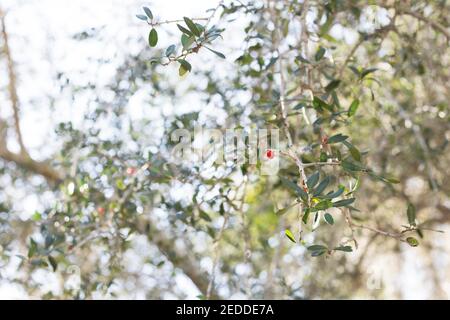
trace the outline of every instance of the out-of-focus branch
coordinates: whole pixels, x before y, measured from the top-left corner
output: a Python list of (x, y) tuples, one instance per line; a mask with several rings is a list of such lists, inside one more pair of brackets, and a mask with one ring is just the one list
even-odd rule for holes
[(9, 46), (8, 35), (6, 27), (5, 18), (5, 14), (0, 7), (0, 16), (1, 32), (3, 40), (3, 51), (5, 55), (7, 62), (8, 75), (9, 79), (8, 89), (12, 107), (13, 109), (14, 125), (17, 138), (22, 154), (26, 155), (27, 153), (23, 140), (21, 131), (20, 127), (19, 110), (19, 99), (17, 94), (16, 77), (14, 68), (14, 64)]
[(7, 150), (4, 141), (0, 141), (0, 157), (9, 162), (13, 162), (21, 168), (31, 172), (43, 176), (49, 183), (56, 184), (61, 181), (62, 177), (58, 172), (45, 161), (36, 161), (32, 159), (26, 155), (14, 153)]
[(405, 9), (401, 9), (399, 13), (412, 16), (426, 23), (436, 30), (443, 34), (447, 39), (448, 42), (450, 39), (450, 33), (444, 26), (437, 22), (424, 16), (417, 12), (412, 11)]

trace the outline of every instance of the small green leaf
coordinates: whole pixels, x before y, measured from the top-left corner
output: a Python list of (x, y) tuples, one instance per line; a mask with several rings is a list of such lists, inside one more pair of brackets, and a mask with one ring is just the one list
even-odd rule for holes
[(362, 171), (366, 170), (362, 165), (346, 160), (342, 160), (341, 164), (344, 170), (351, 171)]
[(200, 218), (209, 222), (213, 221), (212, 220), (210, 217), (205, 211), (201, 210), (199, 213)]
[(197, 27), (195, 23), (190, 19), (187, 17), (185, 17), (183, 18), (186, 24), (191, 32), (198, 37), (200, 37), (201, 33), (199, 29)]
[(283, 185), (290, 189), (292, 191), (299, 197), (305, 200), (306, 199), (308, 198), (308, 194), (301, 188), (295, 183), (290, 180), (283, 177), (280, 177), (280, 179)]
[(319, 160), (321, 161), (319, 162), (326, 162), (328, 158), (327, 154), (325, 154), (327, 153), (322, 151), (320, 154)]
[(419, 244), (418, 240), (416, 238), (412, 237), (407, 237), (409, 238), (406, 238), (407, 243), (412, 247), (417, 247)]
[(147, 21), (147, 16), (146, 15), (138, 14), (137, 13), (136, 17), (141, 20), (146, 21)]
[(310, 252), (311, 250), (311, 256), (316, 257), (320, 256), (327, 252), (328, 250), (328, 248), (322, 245), (312, 245), (307, 248)]
[(327, 103), (321, 99), (315, 96), (314, 95), (313, 102), (313, 107), (319, 111), (320, 112), (323, 110), (321, 109), (325, 109), (331, 112), (333, 111), (332, 105), (331, 107), (328, 103)]
[(302, 218), (302, 222), (305, 224), (309, 223), (308, 222), (308, 221), (310, 214), (310, 209), (308, 208), (306, 208), (304, 214)]
[(325, 210), (333, 206), (332, 202), (328, 199), (324, 200), (323, 200), (316, 204), (312, 209), (313, 212), (318, 211)]
[(365, 69), (361, 72), (360, 77), (360, 79), (362, 79), (369, 74), (374, 72), (379, 69), (375, 68), (367, 68), (369, 69)]
[(296, 241), (294, 237), (294, 236), (290, 230), (286, 229), (285, 231), (285, 235), (286, 235), (288, 239), (295, 243), (296, 243)]
[(152, 28), (149, 34), (149, 44), (151, 47), (155, 47), (157, 45), (158, 39), (158, 35), (156, 29)]
[(170, 45), (166, 50), (165, 55), (168, 57), (175, 52), (176, 46), (174, 45)]
[(348, 110), (348, 117), (352, 117), (356, 112), (359, 106), (360, 101), (357, 99), (355, 99), (351, 104)]
[(306, 183), (309, 190), (310, 189), (311, 189), (318, 183), (320, 175), (319, 171), (315, 171), (310, 177), (309, 176)]
[(286, 213), (286, 212), (297, 204), (297, 202), (294, 203), (284, 208), (280, 209), (275, 213), (278, 215), (282, 215)]
[(334, 135), (328, 138), (328, 144), (332, 144), (341, 142), (346, 140), (347, 138), (348, 140), (348, 136), (344, 135), (343, 135), (339, 133), (339, 134)]
[(183, 59), (179, 59), (178, 62), (180, 63), (179, 74), (181, 76), (182, 76), (188, 72), (190, 72), (192, 67), (191, 67), (190, 63)]
[(324, 217), (325, 221), (329, 224), (332, 225), (334, 224), (334, 220), (331, 214), (327, 213), (325, 213)]
[(332, 80), (325, 88), (326, 92), (329, 92), (337, 88), (339, 85), (341, 81), (342, 80), (340, 80), (334, 79), (336, 80)]
[(352, 252), (353, 250), (351, 246), (340, 246), (335, 248), (334, 249), (334, 250), (346, 252)]
[(340, 187), (339, 189), (334, 192), (329, 193), (323, 196), (320, 196), (320, 198), (327, 199), (332, 199), (340, 196), (344, 191), (344, 187)]
[(361, 154), (360, 154), (359, 150), (350, 143), (347, 141), (343, 141), (344, 145), (348, 148), (353, 159), (359, 162), (360, 160), (361, 162)]
[(333, 207), (340, 207), (347, 206), (351, 204), (355, 201), (355, 198), (350, 198), (348, 199), (340, 200), (333, 203)]
[(143, 9), (148, 18), (151, 20), (153, 19), (153, 15), (151, 11), (148, 7), (143, 7)]
[(321, 46), (320, 46), (315, 55), (315, 60), (318, 61), (322, 59), (325, 54), (326, 50)]
[(212, 52), (221, 58), (224, 59), (226, 58), (225, 55), (220, 52), (216, 51), (205, 46), (205, 48)]
[(323, 179), (315, 189), (313, 195), (313, 196), (317, 196), (321, 194), (325, 189), (327, 187), (331, 180), (329, 176), (328, 176), (324, 179)]
[(193, 33), (184, 27), (179, 24), (177, 24), (178, 29), (183, 33), (190, 37), (193, 36)]
[(413, 204), (409, 203), (407, 209), (407, 215), (408, 221), (411, 226), (416, 226), (416, 221), (415, 223), (416, 217), (416, 212), (415, 208)]
[(184, 33), (181, 37), (181, 41), (183, 48), (183, 49), (187, 50), (195, 41), (195, 40), (194, 36), (189, 36), (185, 34)]
[(58, 265), (56, 260), (52, 256), (48, 256), (48, 259), (51, 266), (54, 272), (56, 272), (57, 268)]
[(28, 258), (31, 258), (37, 251), (37, 244), (33, 238), (30, 238), (30, 241), (28, 253)]

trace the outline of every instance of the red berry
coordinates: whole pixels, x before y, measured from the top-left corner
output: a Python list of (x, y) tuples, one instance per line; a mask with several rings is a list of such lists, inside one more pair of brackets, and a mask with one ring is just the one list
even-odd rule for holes
[(104, 215), (105, 211), (106, 210), (102, 207), (98, 207), (97, 210), (97, 211), (100, 216)]
[(269, 159), (273, 159), (275, 154), (274, 151), (269, 149), (269, 150), (266, 151), (266, 157)]
[(128, 167), (126, 170), (126, 173), (129, 175), (134, 175), (136, 172), (136, 168), (132, 167)]

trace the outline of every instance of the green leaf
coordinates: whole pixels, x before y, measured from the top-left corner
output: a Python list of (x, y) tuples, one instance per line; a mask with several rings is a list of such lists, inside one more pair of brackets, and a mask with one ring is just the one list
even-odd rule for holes
[(146, 15), (138, 14), (137, 13), (136, 17), (141, 20), (146, 21), (147, 21), (147, 16)]
[(327, 103), (321, 99), (315, 96), (314, 95), (313, 102), (313, 107), (319, 111), (321, 112), (323, 108), (324, 109), (329, 110), (331, 113), (333, 110), (332, 106), (331, 106)]
[(210, 217), (205, 211), (201, 210), (199, 213), (200, 218), (209, 222), (213, 221), (212, 220)]
[(329, 249), (325, 246), (321, 245), (312, 245), (307, 248), (310, 252), (311, 250), (311, 256), (316, 257), (320, 256), (327, 252), (328, 250)]
[(168, 57), (175, 52), (176, 47), (175, 45), (171, 45), (166, 49), (165, 54)]
[(347, 206), (351, 204), (355, 201), (355, 198), (350, 198), (348, 199), (340, 200), (333, 203), (333, 207), (340, 207)]
[(319, 161), (322, 162), (326, 162), (328, 158), (327, 154), (325, 154), (327, 153), (322, 151), (320, 154)]
[(351, 246), (340, 246), (335, 248), (334, 249), (334, 250), (346, 252), (352, 252), (353, 250)]
[(352, 117), (356, 112), (359, 106), (360, 101), (357, 99), (355, 99), (351, 104), (348, 110), (348, 117)]
[(226, 58), (225, 55), (220, 52), (216, 51), (205, 46), (205, 48), (212, 52), (221, 58), (224, 59)]
[(342, 160), (341, 164), (344, 170), (351, 171), (362, 171), (367, 170), (361, 165), (350, 161), (343, 159), (345, 160)]
[(329, 224), (332, 225), (334, 224), (334, 220), (331, 214), (327, 213), (325, 213), (324, 217), (325, 221)]
[(151, 47), (155, 47), (157, 45), (158, 39), (158, 35), (156, 29), (152, 28), (149, 34), (149, 44)]
[(361, 162), (361, 154), (360, 154), (359, 150), (350, 143), (347, 141), (343, 141), (344, 145), (348, 148), (353, 159), (359, 162), (360, 160)]
[(186, 17), (183, 18), (186, 24), (191, 32), (198, 37), (200, 37), (201, 33), (199, 29), (197, 27), (195, 23), (190, 19)]
[(191, 67), (190, 63), (183, 59), (179, 59), (178, 62), (180, 63), (179, 74), (181, 76), (182, 76), (188, 72), (190, 72), (192, 67)]
[(294, 203), (284, 208), (280, 209), (275, 213), (278, 215), (282, 215), (286, 213), (286, 212), (297, 204), (297, 202)]
[(417, 247), (419, 244), (418, 240), (416, 238), (412, 237), (407, 237), (409, 238), (406, 238), (407, 243), (412, 247)]
[(30, 238), (30, 241), (28, 253), (28, 258), (31, 258), (37, 251), (37, 244), (33, 238)]
[(51, 265), (54, 272), (57, 270), (57, 265), (58, 267), (57, 261), (52, 256), (48, 256), (48, 260), (50, 264)]
[(334, 135), (328, 138), (328, 144), (332, 144), (341, 142), (346, 140), (347, 138), (348, 140), (348, 136), (344, 135), (343, 135), (339, 133), (339, 134)]
[(325, 189), (328, 185), (330, 183), (331, 179), (328, 175), (325, 179), (323, 179), (315, 189), (313, 195), (313, 196), (317, 196), (321, 194)]
[(320, 46), (315, 55), (315, 60), (318, 61), (322, 59), (325, 54), (326, 50), (321, 46)]
[(333, 206), (332, 202), (328, 199), (324, 200), (323, 200), (316, 204), (312, 209), (313, 212), (318, 211), (325, 210)]
[(153, 19), (153, 15), (151, 11), (148, 7), (143, 7), (143, 9), (145, 13), (150, 20)]
[(311, 212), (309, 208), (306, 208), (304, 214), (302, 218), (302, 222), (305, 224), (309, 223), (308, 222), (309, 216), (310, 216), (310, 212)]
[(295, 183), (283, 177), (280, 177), (280, 179), (283, 185), (290, 189), (299, 197), (305, 200), (306, 199), (308, 198), (308, 194), (301, 188)]
[(327, 199), (332, 199), (337, 197), (341, 195), (344, 191), (344, 187), (340, 187), (339, 189), (334, 192), (332, 192), (320, 197), (320, 198)]
[(294, 236), (290, 230), (286, 229), (285, 232), (285, 234), (288, 238), (290, 240), (295, 243), (296, 243), (296, 241), (294, 237)]
[(342, 80), (340, 80), (334, 79), (336, 80), (332, 80), (325, 88), (326, 91), (329, 92), (337, 88), (339, 85), (341, 81)]
[(319, 171), (315, 171), (310, 177), (309, 176), (306, 183), (309, 190), (310, 189), (311, 189), (318, 183), (320, 175)]
[(188, 36), (185, 34), (184, 33), (181, 37), (181, 41), (183, 48), (183, 49), (187, 50), (193, 44), (195, 40), (194, 36)]
[(193, 33), (184, 27), (179, 24), (177, 24), (178, 29), (183, 33), (190, 37), (193, 36)]
[(411, 226), (416, 226), (416, 221), (415, 223), (416, 217), (416, 212), (415, 208), (413, 204), (409, 203), (407, 209), (407, 215), (408, 221)]
[(379, 69), (375, 68), (367, 68), (369, 69), (365, 69), (361, 72), (360, 77), (360, 79), (362, 79), (369, 74), (374, 72)]

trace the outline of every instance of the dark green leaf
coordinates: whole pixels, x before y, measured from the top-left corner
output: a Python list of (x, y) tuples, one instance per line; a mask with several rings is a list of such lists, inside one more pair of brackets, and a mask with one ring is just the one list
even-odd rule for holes
[(153, 15), (151, 11), (148, 7), (143, 7), (143, 9), (145, 13), (151, 21), (152, 18), (153, 20)]
[(313, 102), (313, 106), (316, 110), (320, 112), (324, 109), (331, 111), (333, 110), (332, 106), (331, 106), (327, 103), (321, 99), (315, 96), (314, 95)]
[(348, 148), (353, 159), (359, 162), (360, 160), (361, 162), (361, 154), (360, 154), (359, 150), (350, 143), (347, 141), (343, 141), (344, 145)]
[(58, 267), (57, 261), (52, 256), (48, 256), (48, 259), (51, 266), (54, 272), (57, 270), (57, 265)]
[(149, 44), (151, 47), (155, 47), (157, 45), (158, 39), (158, 35), (156, 29), (152, 28), (149, 34)]
[(214, 50), (207, 47), (204, 47), (215, 54), (221, 58), (224, 59), (226, 58), (225, 55), (220, 52)]
[(184, 27), (179, 24), (177, 24), (178, 29), (183, 33), (190, 37), (193, 36), (193, 33)]
[(310, 213), (310, 209), (308, 208), (306, 208), (304, 214), (302, 218), (303, 223), (306, 224), (307, 224), (309, 219)]
[(416, 221), (416, 212), (415, 208), (413, 204), (409, 203), (407, 209), (407, 215), (408, 221), (411, 226), (415, 226), (416, 224), (415, 219)]
[(295, 194), (303, 199), (307, 199), (308, 198), (308, 194), (301, 188), (295, 183), (283, 177), (280, 177), (280, 179), (283, 185), (284, 185), (295, 193)]
[(329, 176), (326, 177), (326, 178), (322, 180), (314, 191), (313, 196), (317, 196), (321, 194), (325, 189), (327, 187), (331, 180)]
[(213, 221), (212, 220), (208, 214), (202, 210), (199, 213), (200, 218), (201, 218), (209, 222)]
[(360, 75), (361, 80), (362, 79), (369, 74), (374, 72), (379, 69), (375, 68), (369, 68), (364, 70), (363, 70)]
[(340, 200), (333, 203), (333, 207), (340, 207), (347, 206), (351, 204), (355, 201), (355, 198), (350, 198), (348, 199)]
[(358, 99), (355, 99), (351, 104), (348, 111), (348, 117), (352, 117), (356, 112), (359, 106), (359, 102), (360, 103)]
[(324, 200), (323, 200), (316, 204), (312, 209), (313, 212), (318, 211), (325, 210), (333, 206), (332, 202), (328, 199)]
[(339, 133), (339, 134), (334, 135), (328, 138), (328, 144), (332, 144), (341, 142), (346, 140), (347, 138), (348, 140), (348, 136), (344, 135), (343, 135)]
[(351, 162), (347, 160), (342, 160), (341, 164), (344, 170), (351, 171), (362, 171), (366, 170), (362, 165), (352, 162)]
[(138, 14), (137, 13), (136, 17), (141, 20), (146, 21), (147, 21), (147, 16), (146, 15)]
[(334, 220), (331, 214), (327, 213), (325, 213), (324, 217), (325, 221), (329, 224), (332, 225), (334, 224)]
[(168, 57), (175, 52), (176, 46), (174, 45), (170, 45), (166, 50), (165, 55)]
[(185, 17), (183, 18), (186, 24), (191, 32), (198, 37), (200, 37), (201, 33), (199, 29), (197, 27), (195, 23), (190, 19), (187, 17)]
[(320, 175), (319, 171), (315, 171), (310, 177), (309, 176), (306, 183), (309, 190), (310, 189), (311, 189), (318, 183)]
[(340, 246), (335, 248), (334, 249), (334, 250), (346, 252), (351, 252), (353, 251), (351, 246)]
[(315, 55), (315, 60), (318, 61), (322, 59), (325, 54), (326, 50), (321, 45), (317, 51)]
[(320, 197), (321, 198), (328, 199), (332, 199), (337, 197), (341, 195), (344, 191), (344, 187), (340, 187), (339, 189), (334, 192), (332, 192)]
[(338, 80), (334, 79), (336, 80), (332, 80), (325, 88), (326, 91), (329, 92), (337, 88), (339, 85), (341, 81), (342, 80)]
[(28, 253), (28, 258), (31, 258), (37, 251), (37, 244), (32, 237), (31, 239), (30, 237), (30, 241)]

